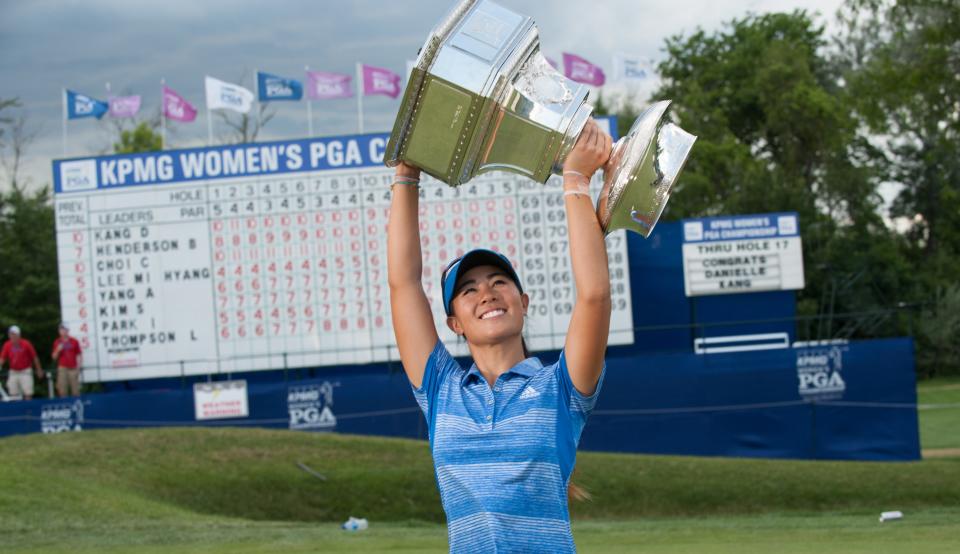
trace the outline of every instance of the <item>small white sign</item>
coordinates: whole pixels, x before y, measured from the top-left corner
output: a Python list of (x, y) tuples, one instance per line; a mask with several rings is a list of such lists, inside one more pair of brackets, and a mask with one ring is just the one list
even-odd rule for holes
[(796, 215), (778, 216), (778, 230), (781, 235), (792, 235), (798, 233), (797, 219)]
[(244, 418), (249, 416), (247, 386), (245, 380), (220, 382), (200, 383), (194, 384), (195, 420), (204, 420), (234, 418)]
[(696, 221), (691, 222), (685, 222), (683, 227), (684, 231), (684, 237), (686, 241), (698, 241), (703, 239), (703, 226), (702, 222)]
[(93, 190), (97, 188), (97, 178), (96, 161), (92, 159), (64, 162), (60, 166), (60, 178), (61, 190), (64, 192), (72, 192), (89, 190)]

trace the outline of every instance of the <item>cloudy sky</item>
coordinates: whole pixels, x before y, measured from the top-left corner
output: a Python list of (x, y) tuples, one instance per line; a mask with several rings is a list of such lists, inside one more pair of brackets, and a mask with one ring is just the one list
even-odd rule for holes
[[(255, 68), (290, 77), (301, 77), (305, 64), (316, 70), (353, 73), (356, 61), (404, 72), (405, 60), (414, 58), (428, 31), (453, 4), (453, 0), (270, 0), (168, 0), (151, 2), (131, 0), (0, 0), (0, 98), (19, 97), (37, 137), (27, 155), (26, 174), (34, 186), (50, 182), (50, 160), (61, 156), (62, 87), (105, 99), (107, 82), (115, 94), (142, 94), (145, 114), (158, 113), (161, 77), (202, 111), (193, 124), (171, 124), (169, 141), (174, 147), (200, 145), (207, 141), (203, 108), (203, 76), (209, 75), (251, 87)], [(621, 51), (660, 60), (664, 41), (668, 36), (690, 33), (698, 27), (714, 31), (724, 22), (751, 12), (760, 13), (801, 9), (820, 14), (819, 20), (829, 26), (843, 0), (625, 0), (571, 1), (498, 0), (504, 6), (537, 19), (543, 52), (555, 59), (568, 50), (600, 64), (610, 76), (612, 52)], [(70, 157), (106, 153), (116, 132), (106, 117), (102, 123), (88, 118), (69, 122), (68, 153)], [(315, 134), (347, 134), (357, 131), (356, 101), (337, 100), (313, 103)], [(306, 110), (302, 103), (275, 103), (277, 114), (264, 131), (264, 140), (306, 136)], [(399, 100), (371, 96), (364, 101), (366, 131), (389, 131)]]

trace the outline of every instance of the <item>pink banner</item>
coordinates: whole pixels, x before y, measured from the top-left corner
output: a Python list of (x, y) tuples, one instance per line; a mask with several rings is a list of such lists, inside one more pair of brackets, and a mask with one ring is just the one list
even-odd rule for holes
[(311, 99), (324, 99), (347, 98), (353, 97), (352, 78), (350, 75), (314, 71), (307, 71), (307, 97)]
[(395, 99), (401, 92), (401, 76), (385, 69), (370, 66), (362, 64), (363, 88), (364, 95), (385, 95)]
[(175, 91), (164, 85), (163, 88), (163, 115), (169, 119), (184, 122), (191, 122), (195, 120), (197, 113), (197, 109)]
[(139, 110), (141, 105), (141, 95), (132, 96), (114, 97), (109, 98), (109, 116), (116, 118), (124, 118), (135, 117)]
[(563, 53), (564, 74), (568, 78), (574, 81), (595, 86), (602, 86), (605, 82), (605, 74), (601, 68), (580, 57), (573, 54)]

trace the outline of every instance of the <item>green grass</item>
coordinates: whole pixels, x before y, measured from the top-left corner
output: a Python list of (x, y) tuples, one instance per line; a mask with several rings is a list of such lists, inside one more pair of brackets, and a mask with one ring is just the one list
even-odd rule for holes
[(960, 376), (951, 378), (940, 378), (918, 383), (918, 402), (922, 405), (933, 405), (927, 409), (921, 407), (919, 413), (921, 442), (924, 449), (960, 449)]
[[(0, 545), (4, 552), (157, 553), (446, 552), (446, 532), (427, 444), (419, 441), (251, 429), (195, 428), (105, 431), (0, 438)], [(593, 501), (573, 504), (574, 536), (581, 552), (726, 553), (798, 553), (960, 552), (960, 456), (911, 463), (819, 462), (580, 453), (575, 479), (592, 493)], [(921, 438), (925, 449), (960, 448), (960, 409), (920, 411)], [(939, 379), (918, 385), (921, 404), (960, 404), (960, 379)], [(337, 526), (350, 515), (369, 518), (372, 528), (362, 533), (346, 533)], [(878, 524), (880, 510), (904, 510), (904, 521)], [(297, 468), (300, 461), (326, 476), (325, 482)]]
[[(573, 522), (574, 537), (580, 551), (586, 553), (670, 553), (765, 554), (773, 552), (787, 554), (831, 553), (858, 554), (907, 553), (916, 554), (956, 552), (960, 542), (960, 510), (930, 510), (907, 514), (907, 519), (897, 523), (879, 524), (874, 514), (771, 515), (699, 518), (656, 518), (626, 521)], [(175, 523), (117, 525), (96, 529), (74, 529), (69, 532), (38, 533), (29, 545), (16, 538), (3, 552), (28, 553), (173, 553), (252, 554), (337, 552), (407, 552), (442, 553), (447, 551), (445, 528), (439, 524), (375, 522), (367, 532), (346, 533), (333, 524), (221, 521), (195, 517)]]
[[(446, 547), (442, 513), (426, 442), (250, 429), (194, 428), (82, 432), (74, 434), (17, 436), (0, 440), (0, 508), (5, 552), (232, 552), (443, 551)], [(594, 500), (573, 506), (575, 539), (583, 552), (713, 552), (943, 552), (960, 545), (960, 458), (906, 463), (811, 462), (580, 453), (577, 480), (592, 492)], [(336, 525), (351, 515), (369, 518), (371, 530), (354, 534), (341, 531)], [(879, 525), (876, 520), (880, 510), (903, 509), (908, 517), (902, 522)], [(325, 482), (295, 467), (299, 460), (327, 477)]]

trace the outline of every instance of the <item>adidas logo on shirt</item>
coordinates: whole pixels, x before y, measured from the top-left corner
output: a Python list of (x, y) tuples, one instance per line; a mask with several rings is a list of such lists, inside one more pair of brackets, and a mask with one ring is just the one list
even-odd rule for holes
[(527, 399), (534, 398), (540, 396), (540, 394), (533, 386), (529, 386), (524, 389), (519, 398), (522, 400)]

